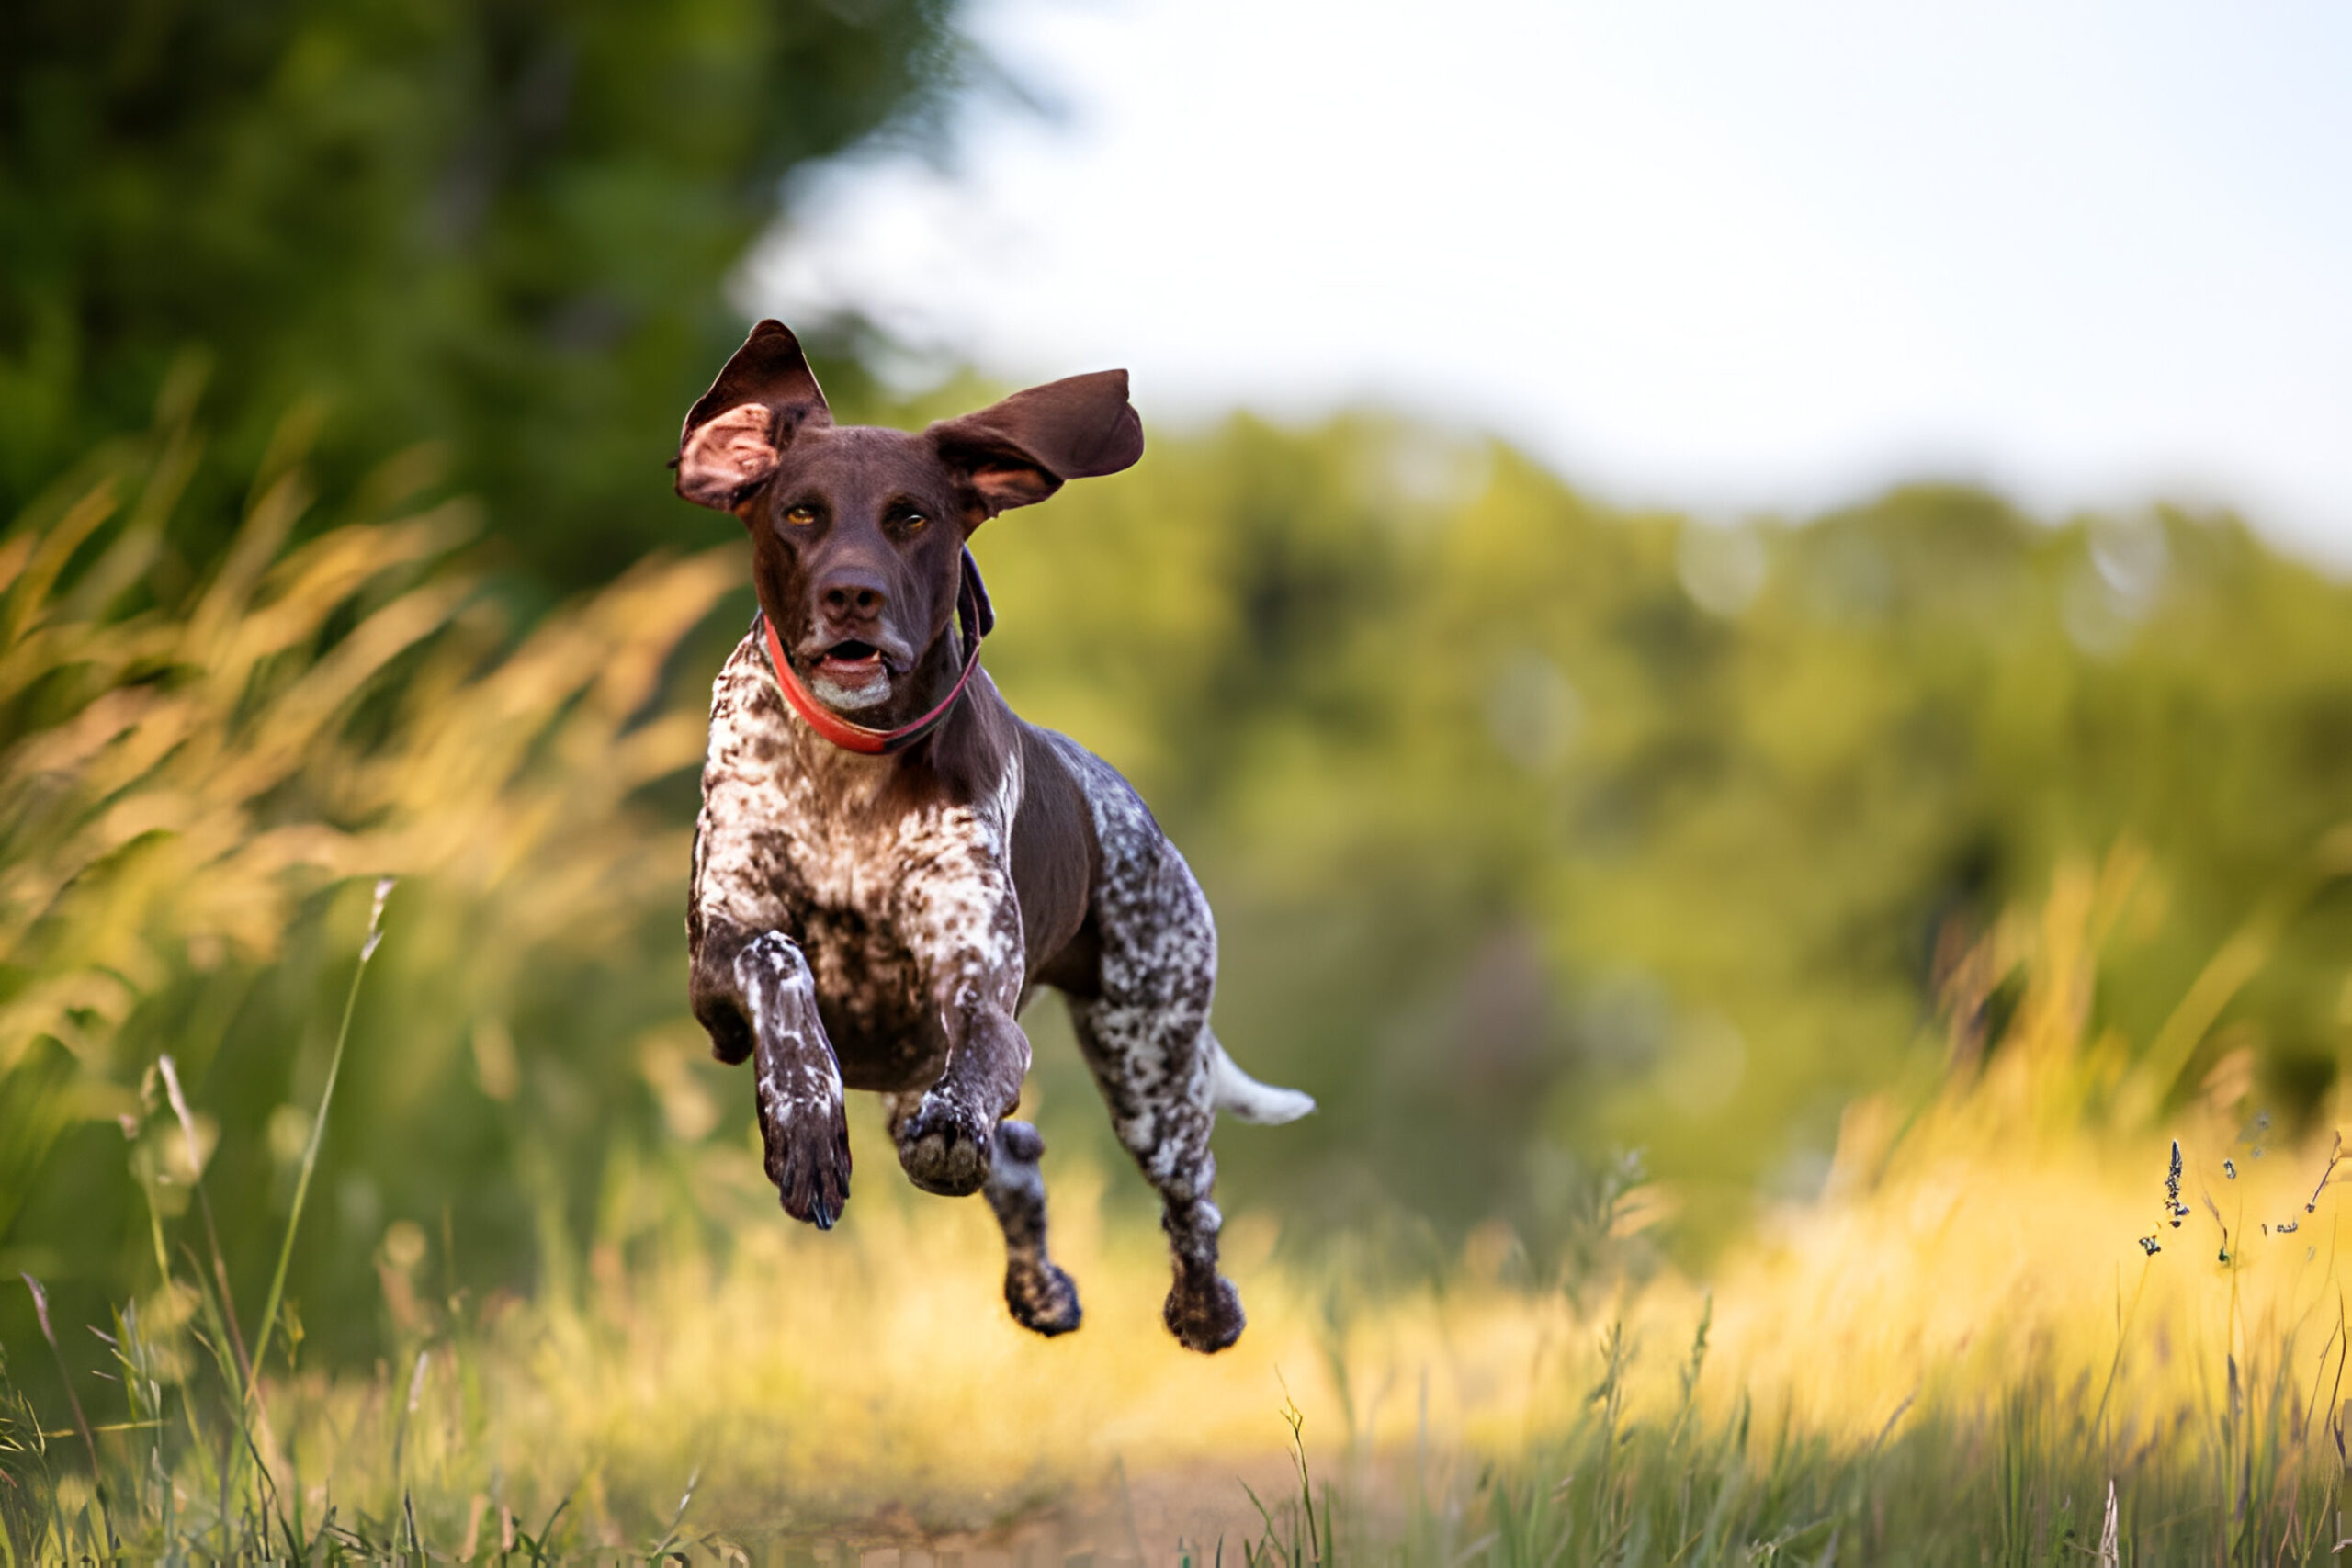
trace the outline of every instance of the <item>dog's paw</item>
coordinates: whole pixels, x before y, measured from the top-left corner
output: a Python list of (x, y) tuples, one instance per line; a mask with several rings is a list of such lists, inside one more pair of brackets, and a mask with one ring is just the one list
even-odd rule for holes
[(1005, 1280), (1005, 1299), (1014, 1321), (1042, 1336), (1052, 1337), (1080, 1328), (1082, 1316), (1077, 1288), (1067, 1273), (1051, 1261), (1015, 1261), (1008, 1266)]
[(1205, 1354), (1217, 1352), (1236, 1343), (1247, 1323), (1236, 1287), (1212, 1269), (1197, 1272), (1180, 1266), (1164, 1308), (1164, 1320), (1170, 1332), (1185, 1348)]
[(934, 1091), (925, 1095), (915, 1111), (898, 1129), (898, 1145), (901, 1166), (913, 1184), (925, 1191), (944, 1196), (967, 1196), (980, 1190), (989, 1176), (995, 1142), (995, 1124), (952, 1098)]
[(791, 1216), (828, 1231), (842, 1214), (847, 1200), (852, 1165), (846, 1118), (839, 1097), (797, 1100), (776, 1108), (763, 1103), (760, 1118), (764, 1146), (766, 1173), (778, 1190), (781, 1206)]

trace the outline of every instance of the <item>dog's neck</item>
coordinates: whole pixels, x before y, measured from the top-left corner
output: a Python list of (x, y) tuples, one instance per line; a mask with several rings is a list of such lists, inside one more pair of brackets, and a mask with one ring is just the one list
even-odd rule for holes
[[(865, 713), (853, 718), (824, 704), (795, 669), (773, 622), (763, 616), (758, 631), (768, 666), (779, 691), (804, 726), (828, 742), (855, 754), (893, 755), (916, 746), (951, 719), (978, 668), (980, 636), (985, 623), (975, 591), (968, 581), (960, 585), (954, 620), (933, 638), (910, 676), (930, 670), (930, 679), (908, 682), (915, 697), (879, 704), (878, 724), (869, 724)], [(901, 712), (924, 696), (926, 689), (940, 694), (928, 705), (902, 716)]]

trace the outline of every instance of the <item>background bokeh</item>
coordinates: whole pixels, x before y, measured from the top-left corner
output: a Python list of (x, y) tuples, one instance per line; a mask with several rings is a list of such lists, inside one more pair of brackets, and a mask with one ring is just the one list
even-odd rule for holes
[[(73, 1323), (151, 1283), (150, 1201), (187, 1202), (154, 1129), (170, 1122), (152, 1064), (172, 1053), (198, 1109), (229, 1276), (249, 1307), (266, 1284), (375, 875), (399, 874), (291, 1280), (306, 1358), (365, 1365), (401, 1332), (391, 1283), (425, 1260), (447, 1292), (558, 1292), (682, 1231), (724, 1250), (729, 1219), (695, 1184), (714, 1150), (753, 1160), (748, 1080), (711, 1064), (684, 1006), (683, 897), (707, 682), (751, 607), (737, 525), (670, 498), (676, 421), (744, 330), (742, 266), (822, 159), (882, 144), (952, 152), (952, 104), (1022, 89), (940, 2), (96, 6), (25, 0), (0, 22), (0, 1266), (39, 1274)], [(2133, 867), (2132, 917), (2098, 941), (2085, 1034), (2163, 1102), (2225, 1077), (2290, 1134), (2330, 1115), (2351, 1020), (2351, 586), (2272, 547), (2227, 509), (2156, 506), (2041, 518), (1967, 485), (1911, 483), (1819, 514), (1703, 518), (1605, 503), (1507, 441), (1398, 412), (1155, 421), (1142, 465), (990, 525), (975, 543), (1002, 621), (988, 666), (1020, 711), (1098, 750), (1136, 781), (1202, 875), (1224, 933), (1218, 1033), (1259, 1076), (1311, 1090), (1323, 1111), (1298, 1127), (1219, 1133), (1225, 1208), (1280, 1219), (1279, 1249), (1372, 1287), (1442, 1275), (1479, 1235), (1532, 1281), (1577, 1269), (1635, 1149), (1674, 1218), (1667, 1254), (1700, 1265), (1769, 1202), (1818, 1191), (1855, 1099), (2000, 1054), (2025, 982), (2001, 935), (2081, 866)], [(919, 423), (1002, 391), (972, 374), (910, 387), (888, 328), (849, 313), (798, 323), (843, 418)], [(1106, 1168), (1113, 1220), (1148, 1218), (1051, 999), (1036, 1006), (1035, 1101), (1057, 1161)], [(0, 1342), (36, 1344), (27, 1298), (0, 1292)]]

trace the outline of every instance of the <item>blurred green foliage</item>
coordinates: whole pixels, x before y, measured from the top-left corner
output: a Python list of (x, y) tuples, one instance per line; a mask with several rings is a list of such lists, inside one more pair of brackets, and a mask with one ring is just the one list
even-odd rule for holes
[[(38, 0), (0, 16), (0, 503), (14, 521), (0, 540), (0, 1268), (41, 1272), (70, 1322), (97, 1321), (153, 1272), (145, 1193), (119, 1122), (158, 1122), (150, 1064), (173, 1051), (217, 1137), (210, 1182), (240, 1301), (261, 1288), (355, 931), (350, 877), (402, 874), (291, 1286), (316, 1349), (363, 1356), (379, 1344), (379, 1252), (397, 1223), (435, 1240), (451, 1289), (558, 1284), (702, 1217), (681, 1151), (750, 1140), (748, 1081), (708, 1063), (684, 1006), (682, 906), (701, 692), (750, 606), (740, 558), (633, 566), (652, 541), (725, 542), (735, 525), (672, 500), (663, 468), (682, 411), (738, 334), (721, 285), (773, 213), (782, 173), (924, 111), (966, 67), (940, 2), (84, 9)], [(1220, 1133), (1225, 1201), (1366, 1258), (1448, 1258), (1467, 1227), (1507, 1221), (1543, 1276), (1571, 1263), (1626, 1145), (1683, 1191), (1700, 1246), (1767, 1194), (1817, 1183), (1849, 1097), (1958, 1052), (1999, 1051), (2008, 978), (1986, 944), (2071, 860), (2145, 853), (2167, 898), (2100, 953), (2099, 1026), (2162, 1048), (2175, 1086), (2241, 1059), (2283, 1118), (2316, 1115), (2339, 1075), (2352, 902), (2333, 876), (2352, 754), (2352, 589), (2268, 551), (2233, 519), (2162, 513), (2041, 525), (1967, 489), (1906, 488), (1828, 518), (1724, 527), (1600, 506), (1511, 449), (1369, 415), (1287, 430), (1248, 418), (1152, 437), (1141, 467), (989, 525), (975, 545), (1003, 621), (988, 664), (1018, 709), (1097, 750), (1134, 777), (1202, 874), (1224, 931), (1220, 1034), (1254, 1072), (1317, 1093), (1323, 1113), (1291, 1129)], [(1120, 1162), (1050, 1001), (1035, 1010), (1041, 1116), (1056, 1151)], [(535, 604), (609, 584), (534, 621), (493, 613), (519, 582)], [(962, 384), (892, 414), (909, 423), (986, 399)], [(24, 1301), (0, 1292), (0, 1337), (25, 1344)]]
[(1955, 996), (1955, 971), (2011, 907), (2038, 905), (2060, 864), (2125, 851), (2153, 857), (2164, 909), (2102, 956), (2099, 1023), (2137, 1043), (2155, 1039), (2209, 960), (2235, 937), (2253, 971), (2181, 1044), (2188, 1080), (2231, 1046), (2251, 1047), (2268, 1104), (2298, 1119), (2322, 1111), (2345, 1043), (2352, 904), (2322, 842), (2346, 818), (2352, 753), (2352, 589), (2270, 552), (2233, 519), (2161, 513), (2041, 526), (1983, 492), (1919, 486), (1812, 523), (1713, 527), (1674, 516), (1611, 513), (1509, 449), (1367, 418), (1290, 433), (1245, 418), (1188, 441), (1161, 438), (1136, 474), (989, 525), (976, 545), (1004, 616), (989, 668), (1024, 714), (1085, 738), (1136, 779), (1204, 875), (1225, 933), (1221, 1035), (1252, 1069), (1310, 1088), (1325, 1111), (1300, 1127), (1225, 1137), (1220, 1161), (1237, 1185), (1339, 1223), (1413, 1211), (1451, 1231), (1498, 1213), (1541, 1238), (1578, 1202), (1596, 1156), (1635, 1145), (1692, 1199), (1701, 1237), (1743, 1214), (1751, 1194), (1817, 1186), (1850, 1094), (1958, 1051), (1998, 1049), (2005, 975)]
[[(975, 541), (1002, 620), (988, 662), (1016, 707), (1092, 745), (1134, 777), (1202, 874), (1224, 932), (1219, 1033), (1254, 1072), (1317, 1093), (1323, 1112), (1292, 1128), (1220, 1132), (1226, 1205), (1282, 1215), (1296, 1245), (1350, 1252), (1364, 1270), (1448, 1267), (1470, 1226), (1507, 1222), (1539, 1279), (1573, 1266), (1625, 1145), (1690, 1200), (1683, 1244), (1704, 1247), (1768, 1195), (1817, 1185), (1851, 1096), (2004, 1045), (2003, 919), (2042, 903), (2064, 864), (2144, 855), (2154, 893), (2098, 952), (2093, 1036), (2178, 1054), (2158, 1076), (2182, 1090), (2228, 1055), (2288, 1123), (2324, 1110), (2345, 1034), (2344, 762), (2352, 747), (2352, 589), (2270, 553), (2233, 520), (2163, 513), (2041, 526), (1971, 491), (1907, 489), (1836, 517), (1729, 529), (1603, 509), (1507, 448), (1364, 416), (1290, 431), (1247, 418), (1156, 440), (1138, 469), (990, 524)], [(35, 1269), (91, 1313), (153, 1270), (140, 1175), (115, 1122), (164, 1125), (148, 1065), (174, 1051), (218, 1139), (210, 1175), (241, 1300), (260, 1289), (365, 892), (340, 878), (401, 873), (292, 1285), (315, 1351), (366, 1353), (383, 1324), (373, 1267), (390, 1225), (434, 1239), (451, 1289), (569, 1287), (591, 1258), (710, 1226), (690, 1173), (715, 1143), (753, 1159), (748, 1080), (711, 1063), (684, 1006), (679, 914), (703, 687), (746, 606), (740, 551), (646, 569), (548, 619), (517, 645), (454, 558), (463, 511), (357, 517), (269, 566), (300, 501), (299, 467), (264, 486), (235, 547), (182, 600), (142, 609), (129, 571), (196, 436), (178, 426), (119, 449), (108, 502), (30, 518), (9, 541), (9, 863), (0, 1264)], [(1033, 1009), (1038, 1113), (1059, 1160), (1123, 1165), (1052, 1000)], [(2180, 1007), (2203, 975), (2211, 1008)]]
[[(167, 399), (168, 423), (149, 440), (118, 444), (87, 491), (0, 540), (0, 1247), (17, 1268), (56, 1280), (71, 1323), (153, 1285), (155, 1216), (180, 1215), (199, 1168), (220, 1213), (236, 1302), (258, 1302), (325, 1072), (335, 987), (356, 952), (348, 892), (376, 874), (404, 876), (393, 910), (402, 939), (386, 948), (360, 1014), (294, 1292), (331, 1351), (365, 1350), (379, 1326), (369, 1261), (391, 1220), (412, 1213), (465, 1240), (466, 1279), (517, 1285), (565, 1266), (614, 1157), (662, 1145), (639, 1056), (641, 1032), (676, 1016), (677, 877), (688, 853), (685, 824), (645, 795), (699, 760), (704, 726), (672, 655), (738, 575), (720, 555), (648, 562), (518, 636), (480, 578), (452, 562), (477, 520), (464, 504), (414, 505), (398, 456), (363, 487), (379, 506), (289, 546), (309, 499), (299, 466), (258, 485), (243, 523), (202, 581), (175, 596), (147, 581), (200, 440)], [(143, 1136), (175, 1127), (156, 1065), (173, 1055), (200, 1120), (192, 1141)], [(12, 1344), (28, 1303), (13, 1292), (0, 1304)]]
[[(605, 581), (655, 543), (724, 537), (663, 503), (659, 468), (673, 453), (679, 414), (740, 333), (720, 286), (778, 211), (781, 180), (793, 170), (881, 132), (931, 134), (946, 95), (975, 73), (946, 0), (263, 0), (224, 7), (164, 0), (13, 0), (0, 14), (0, 516), (10, 516), (100, 438), (141, 426), (165, 369), (191, 345), (216, 358), (221, 468), (198, 477), (198, 499), (257, 465), (286, 409), (302, 402), (323, 423), (313, 469), (335, 495), (390, 452), (429, 438), (443, 445), (455, 487), (491, 504), (497, 548), (531, 579), (570, 588)], [(187, 512), (197, 571), (233, 522), (233, 499)]]

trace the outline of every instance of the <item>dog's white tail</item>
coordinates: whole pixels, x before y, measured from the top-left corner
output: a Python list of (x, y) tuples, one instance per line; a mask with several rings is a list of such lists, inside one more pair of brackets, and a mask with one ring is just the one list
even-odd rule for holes
[(1212, 1091), (1216, 1110), (1231, 1113), (1243, 1122), (1264, 1125), (1278, 1125), (1295, 1121), (1317, 1110), (1315, 1100), (1301, 1091), (1265, 1085), (1248, 1076), (1211, 1034), (1208, 1040), (1215, 1054)]

